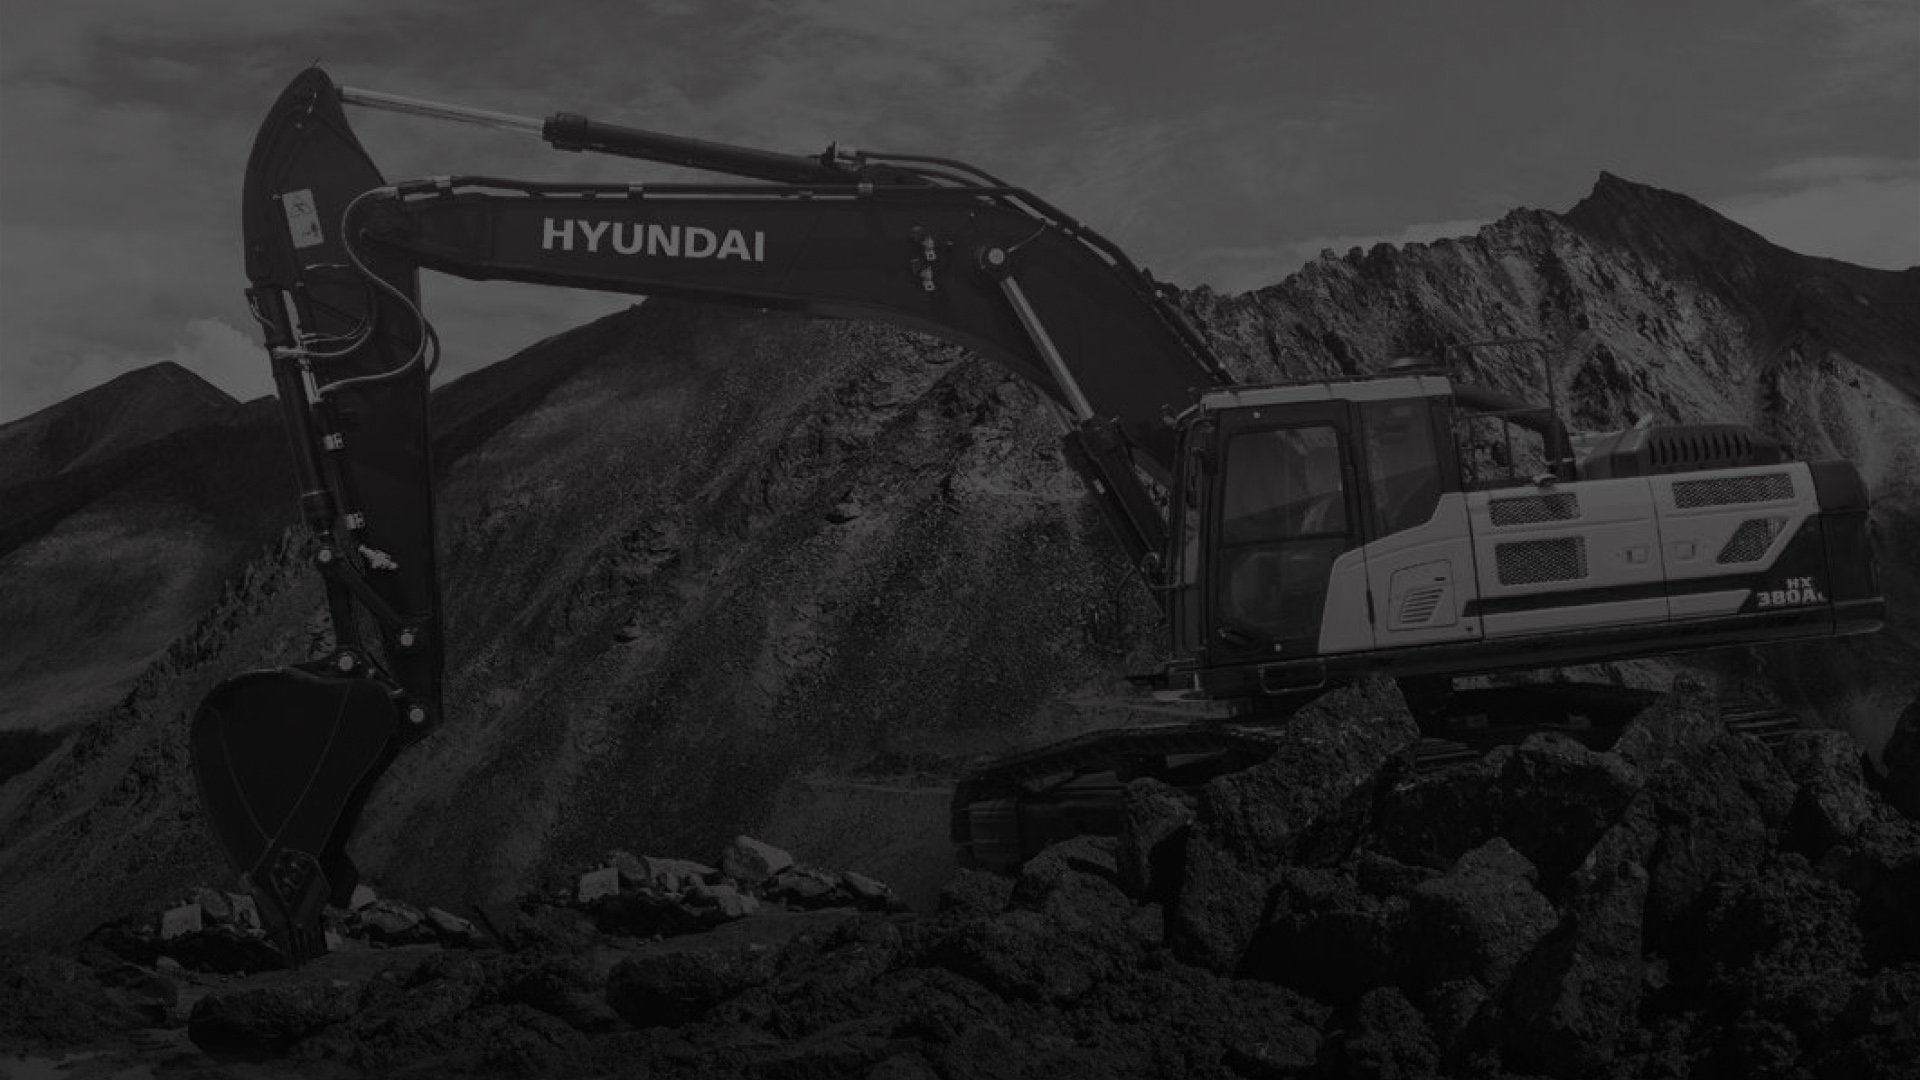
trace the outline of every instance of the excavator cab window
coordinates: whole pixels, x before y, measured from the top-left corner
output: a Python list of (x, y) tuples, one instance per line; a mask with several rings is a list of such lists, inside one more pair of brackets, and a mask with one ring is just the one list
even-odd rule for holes
[(1468, 490), (1508, 487), (1524, 484), (1553, 470), (1545, 439), (1537, 428), (1526, 426), (1527, 414), (1548, 414), (1546, 409), (1479, 411), (1462, 409), (1455, 412), (1454, 428), (1463, 483)]
[(1204, 519), (1203, 500), (1212, 472), (1214, 430), (1211, 424), (1203, 423), (1184, 432), (1180, 453), (1181, 472), (1172, 502), (1172, 527), (1174, 566), (1171, 580), (1177, 591), (1171, 609), (1173, 613), (1173, 642), (1177, 656), (1196, 656), (1205, 643), (1202, 579), (1203, 571), (1201, 527)]
[(1373, 506), (1377, 536), (1385, 536), (1423, 524), (1433, 516), (1443, 485), (1441, 462), (1436, 454), (1431, 399), (1419, 398), (1367, 403), (1361, 406), (1361, 424), (1364, 438), (1370, 500)]
[(1220, 638), (1230, 646), (1262, 646), (1268, 654), (1309, 655), (1316, 651), (1331, 566), (1337, 557), (1357, 542), (1343, 450), (1344, 426), (1331, 424), (1241, 431), (1228, 437), (1219, 489), (1218, 560), (1213, 579), (1214, 611)]

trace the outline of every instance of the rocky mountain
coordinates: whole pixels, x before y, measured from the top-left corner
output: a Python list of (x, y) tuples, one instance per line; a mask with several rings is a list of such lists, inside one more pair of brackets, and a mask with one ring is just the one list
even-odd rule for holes
[(6, 597), (0, 632), (0, 682), (8, 691), (0, 738), (30, 741), (34, 732), (63, 732), (110, 709), (142, 672), (282, 530), (281, 510), (292, 483), (272, 401), (241, 405), (179, 365), (168, 362), (130, 373), (0, 429), (0, 594)]
[[(1121, 676), (1155, 657), (1155, 618), (1055, 451), (1051, 425), (1032, 391), (950, 347), (893, 330), (654, 300), (553, 340), (435, 392), (445, 589), (450, 604), (449, 724), (398, 762), (365, 814), (354, 852), (382, 889), (448, 908), (523, 894), (617, 846), (662, 853), (710, 851), (743, 831), (785, 844), (804, 860), (874, 873), (925, 907), (950, 875), (944, 784), (974, 758), (1127, 716)], [(1800, 455), (1852, 458), (1872, 488), (1893, 625), (1865, 645), (1763, 650), (1702, 663), (1710, 678), (1762, 686), (1878, 753), (1899, 713), (1920, 694), (1920, 271), (1879, 272), (1783, 251), (1685, 198), (1604, 175), (1590, 196), (1564, 215), (1522, 209), (1464, 239), (1326, 255), (1282, 283), (1240, 296), (1194, 291), (1185, 302), (1231, 369), (1247, 381), (1355, 372), (1484, 337), (1539, 336), (1546, 348), (1481, 350), (1461, 364), (1463, 377), (1536, 396), (1547, 376), (1574, 427), (1605, 430), (1641, 419), (1747, 423), (1778, 435)], [(158, 480), (70, 481), (0, 553), (0, 625), (37, 629), (2, 652), (10, 701), (42, 702), (10, 725), (59, 734), (0, 788), (0, 919), (14, 937), (56, 942), (229, 876), (204, 836), (185, 766), (185, 718), (208, 687), (234, 671), (306, 658), (324, 634), (316, 583), (282, 524), (294, 520), (276, 424), (214, 403), (119, 451), (60, 444), (45, 413), (0, 429), (10, 485), (45, 483), (124, 459), (189, 461)], [(142, 429), (112, 426), (123, 447)]]

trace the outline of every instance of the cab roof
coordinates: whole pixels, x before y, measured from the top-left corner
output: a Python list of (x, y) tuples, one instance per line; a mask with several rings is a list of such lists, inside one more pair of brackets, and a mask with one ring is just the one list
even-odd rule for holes
[(1451, 381), (1444, 376), (1415, 375), (1328, 382), (1324, 381), (1215, 389), (1205, 392), (1200, 398), (1200, 405), (1207, 410), (1221, 410), (1245, 407), (1333, 401), (1365, 402), (1414, 398), (1450, 396), (1453, 392)]

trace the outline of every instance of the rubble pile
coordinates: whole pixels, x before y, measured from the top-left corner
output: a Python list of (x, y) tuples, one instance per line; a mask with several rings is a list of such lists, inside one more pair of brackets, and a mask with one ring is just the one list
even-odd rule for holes
[(177, 1067), (248, 1075), (782, 1077), (940, 1078), (1035, 1077), (1898, 1077), (1920, 1059), (1920, 826), (1897, 810), (1854, 746), (1838, 733), (1806, 730), (1772, 747), (1722, 729), (1703, 686), (1684, 679), (1604, 752), (1546, 733), (1442, 773), (1414, 774), (1415, 726), (1385, 683), (1334, 693), (1293, 718), (1270, 762), (1188, 792), (1140, 779), (1127, 787), (1122, 834), (1056, 844), (1010, 878), (963, 870), (946, 887), (938, 913), (911, 913), (868, 877), (799, 866), (778, 849), (741, 837), (713, 865), (619, 853), (518, 903), (479, 910), (473, 922), (369, 894), (328, 917), (337, 948), (303, 969), (244, 975), (208, 936), (262, 942), (242, 900), (208, 892), (142, 930), (103, 928), (76, 957), (28, 956), (0, 986), (5, 1045), (45, 1049), (85, 1045), (105, 1032), (184, 1028)]

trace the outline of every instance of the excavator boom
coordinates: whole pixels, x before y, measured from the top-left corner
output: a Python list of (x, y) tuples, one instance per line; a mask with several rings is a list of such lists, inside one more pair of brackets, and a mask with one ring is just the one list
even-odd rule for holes
[[(293, 79), (263, 121), (248, 166), (242, 207), (250, 301), (263, 327), (336, 641), (326, 657), (294, 667), (248, 673), (218, 686), (195, 715), (192, 738), (196, 776), (215, 832), (301, 956), (317, 949), (313, 928), (325, 901), (345, 902), (358, 878), (343, 845), (372, 786), (396, 753), (439, 723), (443, 656), (426, 389), (439, 344), (418, 302), (420, 267), (466, 276), (654, 295), (677, 295), (883, 321), (937, 335), (998, 361), (1039, 388), (1061, 419), (1067, 457), (1087, 480), (1131, 560), (1151, 571), (1165, 543), (1164, 518), (1147, 483), (1168, 480), (1177, 448), (1169, 417), (1188, 407), (1198, 391), (1226, 383), (1222, 369), (1152, 281), (1111, 244), (1033, 196), (957, 162), (827, 154), (815, 159), (666, 136), (560, 114), (544, 122), (338, 87), (317, 67)], [(541, 134), (556, 147), (637, 157), (744, 177), (758, 184), (547, 184), (471, 176), (387, 184), (351, 130), (342, 105), (350, 103)]]

